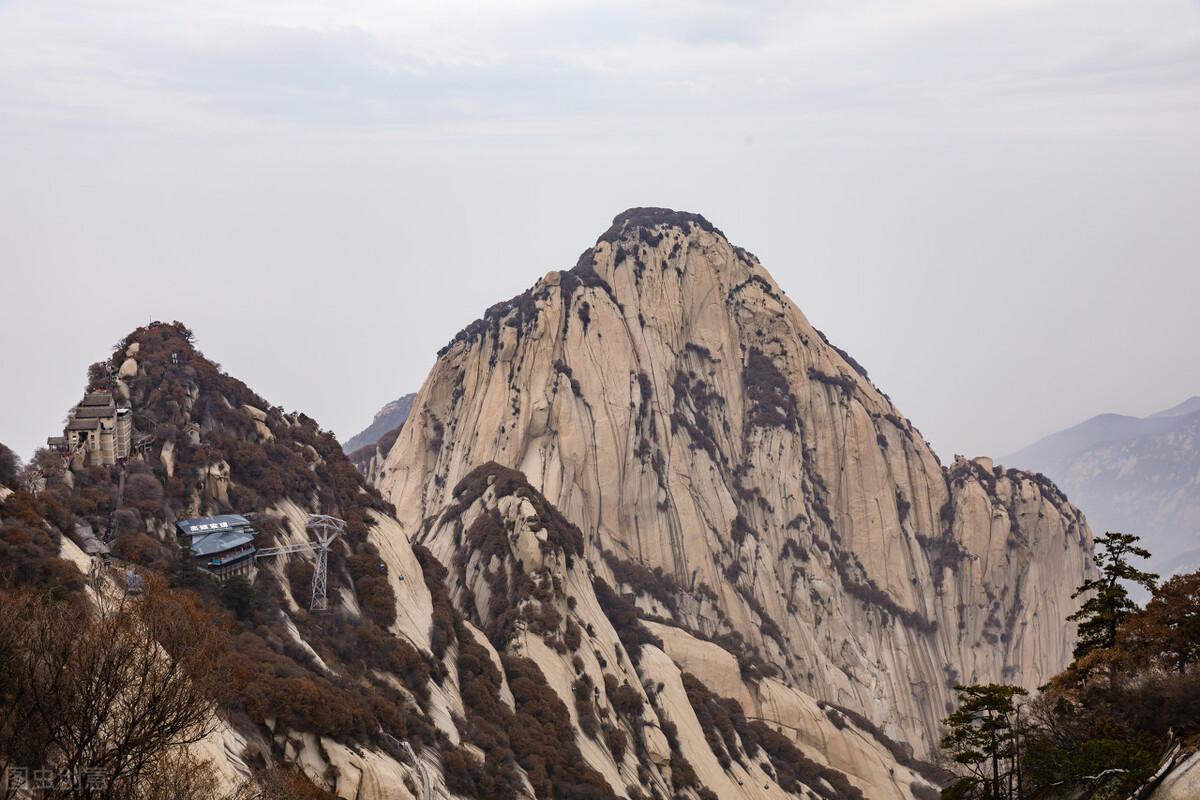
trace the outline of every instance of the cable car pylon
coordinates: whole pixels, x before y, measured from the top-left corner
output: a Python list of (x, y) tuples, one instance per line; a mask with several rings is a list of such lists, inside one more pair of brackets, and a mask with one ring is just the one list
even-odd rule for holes
[(312, 530), (316, 537), (315, 541), (311, 541), (258, 550), (254, 557), (259, 558), (302, 552), (314, 552), (316, 556), (312, 584), (311, 611), (327, 611), (327, 577), (329, 549), (335, 539), (345, 533), (345, 521), (329, 515), (310, 514), (305, 528)]

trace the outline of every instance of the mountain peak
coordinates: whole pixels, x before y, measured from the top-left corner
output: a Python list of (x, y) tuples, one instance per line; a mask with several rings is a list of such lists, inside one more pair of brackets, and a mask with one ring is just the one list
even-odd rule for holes
[[(777, 303), (783, 299), (778, 287), (749, 250), (731, 244), (723, 233), (700, 214), (655, 207), (635, 207), (618, 214), (611, 225), (569, 270), (552, 271), (524, 292), (488, 308), (481, 318), (462, 329), (437, 355), (443, 358), (457, 343), (471, 343), (486, 339), (496, 342), (504, 338), (504, 329), (514, 329), (518, 335), (533, 329), (556, 301), (577, 314), (586, 332), (594, 302), (583, 296), (593, 289), (602, 292), (610, 305), (644, 325), (648, 318), (684, 301), (693, 293), (718, 293), (732, 303), (743, 302), (748, 289), (751, 296), (765, 292)], [(810, 328), (807, 335), (819, 335)]]
[(614, 242), (627, 231), (638, 227), (651, 228), (660, 225), (667, 225), (678, 228), (686, 232), (693, 223), (702, 230), (724, 236), (722, 232), (714, 226), (701, 214), (658, 207), (633, 207), (618, 214), (614, 217), (610, 228), (602, 234), (598, 241)]
[[(948, 664), (973, 679), (1038, 682), (1060, 670), (1070, 653), (1070, 632), (1035, 625), (1073, 603), (1069, 591), (1086, 573), (1090, 534), (1079, 512), (1029, 474), (979, 466), (944, 470), (926, 442), (857, 364), (813, 327), (757, 260), (696, 213), (635, 207), (620, 214), (572, 270), (550, 272), (527, 291), (490, 309), (444, 348), (375, 479), (408, 530), (438, 554), (453, 551), (454, 530), (434, 531), (423, 524), (454, 501), (451, 489), (486, 461), (519, 471), (583, 533), (586, 560), (614, 587), (644, 588), (646, 613), (695, 634), (723, 640), (754, 675), (776, 670), (801, 691), (854, 708), (928, 754), (939, 733), (927, 710), (949, 701), (954, 677), (919, 665)], [(1056, 563), (1053, 586), (1032, 580), (1033, 564)], [(868, 655), (865, 666), (847, 661), (840, 643), (850, 641)], [(925, 703), (914, 702), (909, 686), (930, 686)], [(982, 616), (971, 609), (991, 608), (997, 597), (1002, 607)], [(1008, 527), (990, 523), (996, 513), (1010, 518)], [(981, 556), (998, 549), (1007, 555), (1000, 561)]]

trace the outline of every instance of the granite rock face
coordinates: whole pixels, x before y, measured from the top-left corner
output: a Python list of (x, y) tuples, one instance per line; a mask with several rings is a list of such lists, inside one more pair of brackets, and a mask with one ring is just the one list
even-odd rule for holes
[(431, 521), (456, 502), (451, 491), (474, 467), (492, 461), (519, 471), (582, 533), (583, 560), (611, 585), (636, 596), (643, 613), (693, 639), (715, 641), (735, 657), (742, 676), (779, 687), (857, 712), (922, 757), (931, 755), (956, 682), (1004, 681), (1035, 687), (1067, 664), (1075, 632), (1063, 619), (1076, 608), (1069, 595), (1091, 570), (1091, 531), (1080, 513), (1047, 480), (975, 458), (944, 467), (916, 429), (870, 381), (865, 370), (813, 328), (752, 254), (732, 244), (701, 216), (662, 209), (633, 209), (621, 214), (572, 270), (549, 273), (524, 294), (494, 306), (447, 345), (414, 402), (408, 421), (373, 477), (411, 539), (428, 542), (447, 559), (453, 549)]
[(342, 446), (346, 455), (368, 482), (374, 483), (377, 479), (384, 457), (395, 441), (410, 411), (415, 395), (410, 393), (386, 404), (376, 414), (371, 424), (361, 432), (350, 439)]
[[(431, 557), (448, 568), (443, 583), (464, 624), (450, 640), (457, 651), (459, 686), (446, 687), (460, 698), (451, 716), (466, 719), (464, 741), (487, 748), (490, 737), (471, 738), (488, 704), (479, 702), (479, 683), (461, 666), (485, 654), (501, 676), (496, 699), (519, 714), (537, 714), (513, 684), (514, 664), (526, 659), (536, 665), (562, 706), (571, 735), (557, 744), (559, 756), (576, 767), (576, 781), (603, 782), (620, 796), (687, 796), (704, 788), (721, 798), (853, 797), (904, 798), (935, 791), (928, 765), (914, 762), (869, 726), (813, 699), (778, 676), (747, 675), (732, 652), (677, 625), (639, 620), (627, 598), (623, 599), (584, 560), (583, 534), (517, 472), (490, 462), (471, 471), (452, 491), (452, 502), (424, 521), (417, 537)], [(779, 759), (794, 768), (795, 781), (758, 764)], [(468, 635), (482, 651), (473, 652), (463, 640)]]

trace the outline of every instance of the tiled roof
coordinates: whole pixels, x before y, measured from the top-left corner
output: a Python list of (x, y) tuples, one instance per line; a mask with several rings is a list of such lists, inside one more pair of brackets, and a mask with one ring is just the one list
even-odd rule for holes
[(107, 392), (91, 392), (86, 394), (84, 398), (79, 405), (84, 406), (111, 405), (114, 403), (113, 396)]
[(111, 405), (107, 407), (101, 406), (80, 406), (75, 409), (73, 417), (77, 419), (100, 418), (109, 418), (116, 414), (116, 407)]
[(224, 530), (205, 535), (194, 537), (190, 544), (191, 553), (197, 556), (208, 556), (250, 544), (253, 540), (253, 532), (242, 530)]
[(179, 534), (190, 537), (189, 547), (193, 555), (206, 557), (240, 548), (248, 548), (248, 553), (252, 553), (254, 549), (252, 543), (256, 533), (251, 524), (244, 516), (231, 514), (177, 521), (176, 528)]

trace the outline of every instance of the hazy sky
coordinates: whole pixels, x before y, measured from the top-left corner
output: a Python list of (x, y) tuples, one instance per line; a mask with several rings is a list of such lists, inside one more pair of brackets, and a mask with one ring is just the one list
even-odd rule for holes
[(818, 328), (860, 361), (943, 455), (1009, 452), (1048, 432), (1104, 410), (1146, 414), (1200, 393), (1200, 262), (1200, 4), (1193, 0), (916, 0), (785, 2), (454, 2), (155, 0), (0, 0), (0, 438), (27, 457), (80, 397), (87, 367), (136, 325), (157, 318), (188, 322), (206, 353), (273, 402), (307, 412), (345, 438), (364, 426), (381, 403), (420, 386), (439, 347), (492, 303), (518, 293), (550, 269), (569, 267), (620, 210), (637, 204), (699, 211), (757, 255)]

